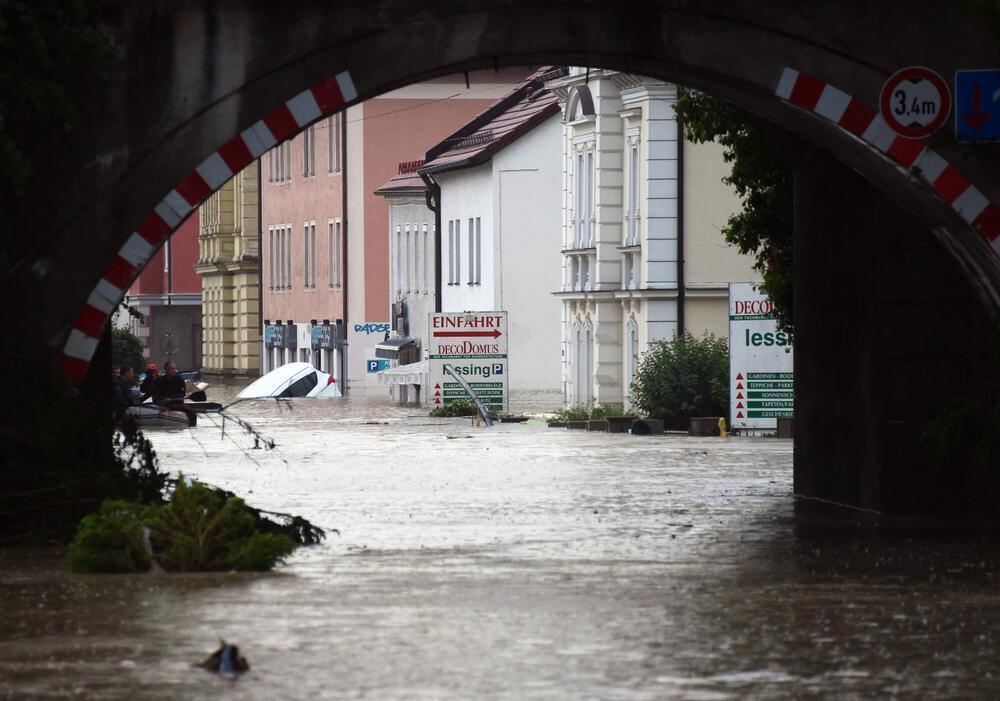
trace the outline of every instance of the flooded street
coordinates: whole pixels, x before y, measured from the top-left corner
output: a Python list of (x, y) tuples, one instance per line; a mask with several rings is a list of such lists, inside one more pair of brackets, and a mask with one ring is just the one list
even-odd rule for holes
[[(273, 574), (71, 576), (59, 559), (10, 550), (0, 560), (0, 699), (613, 699), (996, 698), (1000, 616), (995, 541), (971, 534), (916, 538), (904, 530), (878, 529), (868, 514), (836, 521), (798, 515), (791, 493), (791, 441), (613, 435), (547, 428), (539, 421), (475, 429), (468, 419), (431, 419), (421, 410), (342, 400), (241, 403), (232, 410), (278, 444), (277, 451), (251, 450), (253, 441), (229, 421), (225, 433), (205, 420), (194, 431), (150, 432), (163, 467), (232, 490), (260, 508), (299, 514), (332, 531), (324, 545), (300, 549)], [(190, 667), (214, 649), (220, 637), (238, 644), (251, 663), (251, 672), (233, 682)]]

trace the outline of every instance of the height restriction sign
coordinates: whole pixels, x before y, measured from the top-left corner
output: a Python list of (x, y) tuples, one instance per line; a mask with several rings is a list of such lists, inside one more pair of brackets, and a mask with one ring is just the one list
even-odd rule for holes
[(880, 96), (879, 105), (881, 116), (892, 130), (905, 138), (920, 139), (930, 135), (945, 124), (951, 111), (951, 94), (947, 83), (933, 70), (919, 66), (910, 66), (894, 73), (883, 85)]

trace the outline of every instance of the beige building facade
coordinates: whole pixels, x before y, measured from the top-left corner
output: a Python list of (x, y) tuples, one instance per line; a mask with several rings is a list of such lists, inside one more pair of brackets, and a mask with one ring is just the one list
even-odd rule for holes
[(230, 376), (258, 376), (260, 369), (259, 271), (260, 267), (259, 244), (259, 162), (255, 162), (234, 177), (200, 206), (199, 257), (195, 269), (202, 279), (203, 350), (202, 369), (203, 374)]
[(571, 68), (567, 76), (546, 83), (559, 97), (563, 120), (562, 284), (556, 294), (562, 301), (562, 344), (564, 403), (569, 406), (628, 405), (628, 395), (641, 355), (656, 341), (671, 339), (680, 333), (728, 335), (728, 283), (758, 280), (751, 260), (725, 241), (720, 230), (740, 204), (734, 192), (720, 181), (729, 172), (717, 144), (697, 145), (685, 141), (674, 112), (678, 89), (672, 84), (610, 70)]

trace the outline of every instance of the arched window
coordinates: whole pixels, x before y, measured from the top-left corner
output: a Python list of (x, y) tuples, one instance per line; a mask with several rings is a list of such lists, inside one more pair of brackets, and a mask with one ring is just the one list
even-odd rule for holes
[(625, 374), (625, 385), (623, 389), (623, 395), (627, 404), (631, 386), (634, 380), (638, 362), (639, 343), (638, 338), (638, 325), (634, 316), (630, 315), (625, 326), (625, 356), (624, 360)]

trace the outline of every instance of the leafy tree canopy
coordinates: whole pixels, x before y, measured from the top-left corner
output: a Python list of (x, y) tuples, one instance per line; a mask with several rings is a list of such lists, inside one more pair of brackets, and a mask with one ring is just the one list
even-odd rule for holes
[(716, 142), (722, 146), (725, 161), (731, 165), (731, 174), (722, 180), (734, 188), (743, 203), (742, 211), (731, 216), (722, 230), (726, 240), (735, 245), (741, 253), (755, 256), (755, 268), (762, 276), (763, 288), (775, 305), (780, 325), (791, 331), (793, 325), (792, 260), (792, 174), (781, 153), (745, 112), (720, 99), (692, 90), (680, 88), (675, 112), (683, 119), (686, 137), (695, 143)]
[(143, 346), (140, 339), (127, 329), (119, 327), (113, 327), (111, 331), (112, 349), (112, 364), (122, 368), (131, 367), (138, 373), (144, 368)]

